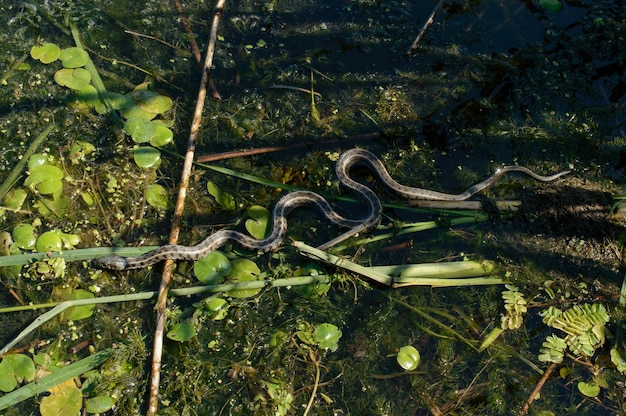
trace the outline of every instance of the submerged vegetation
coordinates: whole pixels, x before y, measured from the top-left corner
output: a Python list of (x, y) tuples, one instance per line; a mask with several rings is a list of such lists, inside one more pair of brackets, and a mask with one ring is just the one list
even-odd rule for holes
[(181, 244), (194, 245), (219, 228), (237, 229), (259, 239), (267, 236), (273, 204), (284, 192), (305, 188), (328, 197), (345, 215), (361, 213), (352, 195), (341, 196), (333, 167), (340, 153), (352, 147), (368, 148), (380, 156), (394, 178), (403, 184), (454, 193), (480, 181), (502, 165), (519, 164), (548, 175), (571, 168), (575, 175), (551, 184), (501, 179), (476, 205), (432, 207), (395, 200), (363, 170), (352, 174), (373, 185), (385, 206), (382, 225), (323, 251), (313, 248), (343, 232), (306, 208), (290, 214), (288, 236), (279, 250), (264, 255), (229, 244), (198, 261), (177, 263), (167, 299), (160, 299), (158, 277), (162, 265), (125, 272), (99, 270), (91, 260), (112, 253), (135, 257), (167, 242), (189, 131), (196, 121), (193, 111), (202, 69), (191, 45), (208, 39), (212, 5), (193, 1), (178, 10), (168, 2), (72, 2), (61, 0), (0, 6), (0, 38), (5, 48), (0, 64), (1, 201), (0, 324), (0, 414), (155, 414), (149, 397), (152, 342), (160, 336), (153, 305), (166, 301), (158, 405), (160, 415), (421, 414), (625, 414), (626, 349), (624, 345), (623, 224), (619, 201), (608, 211), (623, 179), (625, 11), (611, 1), (466, 2), (288, 1), (226, 1), (217, 39), (209, 101), (205, 102), (182, 217)]

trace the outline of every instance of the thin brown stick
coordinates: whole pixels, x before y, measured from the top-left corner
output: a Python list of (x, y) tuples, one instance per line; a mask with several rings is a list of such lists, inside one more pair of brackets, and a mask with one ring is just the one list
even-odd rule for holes
[(382, 135), (377, 132), (351, 136), (344, 138), (336, 138), (315, 142), (305, 142), (292, 144), (281, 146), (269, 146), (260, 148), (236, 150), (197, 157), (197, 163), (204, 163), (246, 156), (285, 151), (292, 151), (297, 149), (315, 146), (321, 146), (338, 143), (345, 144), (352, 142), (356, 142), (377, 139)]
[[(209, 41), (199, 90), (188, 142), (177, 200), (172, 220), (172, 226), (169, 238), (169, 244), (177, 244), (187, 190), (195, 153), (195, 145), (199, 130), (203, 108), (207, 93), (208, 83), (214, 55), (218, 28), (224, 6), (226, 0), (218, 0), (214, 12)], [(157, 414), (159, 399), (159, 387), (165, 320), (166, 301), (174, 267), (174, 261), (168, 260), (165, 263), (157, 301), (155, 307), (157, 311), (157, 319), (153, 345), (153, 349), (149, 397), (148, 416), (153, 416)]]
[(552, 363), (545, 371), (543, 375), (529, 396), (526, 403), (522, 409), (519, 415), (523, 416), (527, 414), (530, 406), (534, 400), (537, 395), (540, 391), (552, 372), (556, 367), (558, 363)]
[[(177, 0), (175, 0), (174, 4), (179, 15), (181, 20), (181, 24), (185, 32), (189, 35), (192, 52), (198, 64), (202, 66), (202, 61), (201, 54), (194, 37), (187, 17), (184, 13), (181, 3)], [(221, 100), (221, 96), (219, 92), (214, 84), (213, 80), (209, 77), (208, 85), (208, 89), (211, 93), (212, 98), (219, 100)]]
[(410, 48), (406, 53), (407, 56), (412, 56), (416, 50), (428, 27), (434, 22), (434, 18), (436, 14), (441, 8), (443, 4), (443, 0), (440, 0), (435, 7), (424, 25), (418, 34)]

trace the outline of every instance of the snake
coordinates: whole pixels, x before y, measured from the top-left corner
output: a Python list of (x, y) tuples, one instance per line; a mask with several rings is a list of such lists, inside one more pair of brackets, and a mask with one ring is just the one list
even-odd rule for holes
[(96, 260), (98, 268), (121, 271), (131, 269), (143, 268), (168, 259), (194, 261), (198, 260), (228, 243), (233, 242), (246, 249), (267, 252), (273, 251), (279, 248), (287, 232), (287, 217), (293, 209), (303, 206), (315, 206), (328, 221), (341, 227), (367, 232), (378, 226), (381, 220), (382, 205), (376, 193), (369, 187), (357, 181), (350, 176), (350, 170), (357, 165), (364, 165), (375, 173), (384, 186), (402, 198), (412, 200), (464, 201), (492, 185), (504, 174), (512, 172), (523, 173), (541, 182), (549, 182), (569, 173), (569, 169), (550, 176), (542, 176), (523, 166), (505, 166), (497, 170), (487, 179), (468, 188), (460, 194), (448, 194), (420, 188), (405, 186), (393, 179), (381, 160), (374, 154), (364, 149), (354, 148), (342, 153), (336, 163), (335, 172), (342, 186), (356, 193), (361, 201), (368, 207), (365, 217), (354, 219), (346, 218), (333, 209), (325, 198), (313, 191), (293, 191), (282, 196), (275, 205), (272, 212), (272, 226), (270, 234), (265, 239), (257, 239), (237, 231), (226, 229), (216, 231), (194, 246), (177, 245), (171, 244), (162, 246), (137, 257), (130, 257), (111, 255), (101, 257)]

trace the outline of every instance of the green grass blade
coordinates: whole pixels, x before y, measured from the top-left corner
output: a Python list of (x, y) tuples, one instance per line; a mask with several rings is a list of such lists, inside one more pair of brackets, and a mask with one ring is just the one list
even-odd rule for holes
[(113, 353), (113, 349), (107, 349), (64, 367), (38, 380), (34, 381), (0, 397), (0, 410), (4, 410), (36, 395), (44, 392), (64, 382), (87, 372), (100, 365), (110, 358)]

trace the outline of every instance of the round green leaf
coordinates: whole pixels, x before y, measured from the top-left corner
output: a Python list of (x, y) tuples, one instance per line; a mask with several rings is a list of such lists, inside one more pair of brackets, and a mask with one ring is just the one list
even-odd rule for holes
[(63, 171), (55, 166), (47, 164), (44, 164), (31, 169), (30, 174), (24, 181), (24, 185), (45, 195), (59, 194), (63, 186), (62, 177), (63, 179)]
[(47, 163), (47, 159), (44, 155), (39, 153), (35, 153), (29, 158), (28, 163), (28, 169), (32, 171), (33, 170), (40, 166), (44, 165)]
[(577, 386), (580, 392), (584, 395), (588, 397), (595, 397), (599, 395), (600, 391), (600, 386), (593, 382), (578, 382)]
[(29, 250), (35, 247), (35, 243), (37, 239), (35, 227), (29, 224), (18, 224), (14, 229), (12, 233), (13, 239), (15, 243), (19, 248)]
[(626, 372), (626, 353), (615, 348), (612, 348), (610, 351), (611, 362), (612, 361), (614, 365), (616, 365), (618, 371), (622, 373), (622, 374)]
[[(301, 296), (312, 299), (322, 296), (327, 293), (330, 288), (330, 283), (325, 283), (315, 282), (315, 283), (293, 286), (293, 290)], [(299, 267), (294, 273), (294, 277), (305, 276), (316, 276), (325, 274), (324, 270), (320, 265), (313, 263), (306, 263), (303, 267)]]
[(62, 64), (64, 68), (76, 68), (84, 66), (88, 61), (88, 56), (86, 52), (82, 49), (77, 47), (73, 47), (64, 49), (60, 53), (60, 57)]
[(561, 0), (539, 0), (539, 5), (548, 11), (553, 12), (557, 12), (561, 10), (562, 9), (562, 5), (560, 1)]
[(313, 333), (313, 338), (320, 348), (324, 349), (328, 349), (334, 352), (338, 347), (338, 342), (342, 335), (342, 331), (338, 329), (335, 325), (327, 323), (322, 324), (318, 325)]
[(134, 151), (134, 154), (133, 154), (135, 162), (139, 167), (146, 168), (157, 168), (160, 164), (161, 160), (160, 156), (160, 152), (155, 148), (145, 146), (147, 147), (140, 147)]
[(133, 91), (131, 95), (137, 106), (146, 111), (151, 113), (160, 114), (165, 112), (171, 109), (173, 105), (173, 101), (169, 97), (161, 95), (153, 91), (142, 89)]
[(151, 120), (155, 118), (157, 114), (143, 110), (141, 107), (137, 106), (132, 98), (127, 97), (126, 103), (124, 107), (120, 111), (123, 117), (127, 120), (140, 120), (147, 121)]
[(397, 355), (397, 361), (400, 366), (406, 370), (411, 371), (415, 370), (419, 365), (421, 361), (420, 355), (417, 349), (412, 346), (408, 345), (409, 346), (403, 346), (399, 351)]
[(31, 49), (30, 54), (33, 59), (40, 60), (43, 64), (48, 64), (55, 61), (59, 58), (60, 54), (60, 48), (56, 44), (50, 43), (46, 43), (38, 46), (33, 46)]
[(89, 84), (91, 80), (91, 76), (89, 72), (83, 68), (77, 68), (73, 69), (67, 68), (63, 68), (56, 72), (54, 76), (55, 82), (60, 85), (76, 90), (80, 90), (85, 87)]
[(145, 191), (145, 198), (149, 205), (157, 209), (162, 210), (166, 209), (168, 205), (168, 193), (164, 187), (158, 184), (154, 184), (147, 187)]
[(63, 247), (63, 243), (62, 239), (59, 234), (55, 231), (49, 231), (42, 234), (37, 238), (35, 246), (38, 252), (58, 252), (62, 251)]
[(213, 251), (206, 256), (195, 263), (193, 269), (195, 275), (200, 282), (207, 285), (212, 285), (222, 283), (224, 279), (231, 271), (231, 262), (221, 251)]
[(23, 188), (12, 189), (12, 190), (8, 192), (4, 199), (4, 206), (8, 208), (18, 210), (22, 207), (26, 199), (28, 194)]
[[(149, 141), (152, 146), (159, 147), (164, 146), (172, 142), (173, 138), (173, 132), (168, 128), (164, 126), (157, 122), (153, 137)], [(152, 122), (155, 123), (155, 121)]]
[(218, 204), (223, 208), (227, 210), (234, 210), (235, 206), (235, 200), (233, 196), (229, 193), (225, 192), (221, 190), (218, 185), (210, 181), (207, 183), (207, 187), (209, 194), (213, 196)]
[(0, 363), (0, 390), (6, 392), (13, 390), (18, 384), (24, 381), (32, 381), (35, 377), (35, 365), (31, 358), (22, 354), (10, 354), (3, 357)]
[(196, 331), (193, 325), (186, 323), (178, 323), (174, 325), (166, 335), (169, 339), (180, 342), (184, 342), (192, 338), (196, 335)]
[(88, 84), (76, 91), (76, 98), (81, 102), (90, 107), (95, 106), (100, 103), (100, 98), (98, 93), (94, 86), (90, 84)]
[(126, 131), (131, 137), (135, 143), (146, 143), (150, 142), (156, 133), (156, 129), (157, 125), (149, 121), (138, 119), (132, 119), (124, 122), (124, 127)]
[(206, 306), (208, 310), (208, 313), (212, 320), (222, 320), (227, 316), (227, 312), (229, 307), (229, 303), (224, 299), (219, 297), (215, 297), (210, 299), (206, 302)]
[(86, 402), (85, 411), (91, 414), (95, 414), (104, 413), (112, 409), (115, 404), (115, 402), (111, 397), (107, 396), (95, 396), (97, 397), (89, 398)]
[[(93, 313), (93, 309), (95, 305), (82, 305), (69, 308), (61, 314), (61, 318), (63, 321), (68, 320), (74, 321), (90, 317)], [(75, 289), (69, 296), (68, 300), (91, 299), (95, 297), (94, 294), (86, 290), (80, 289)]]
[(79, 416), (82, 405), (82, 400), (83, 398), (81, 390), (77, 388), (74, 383), (64, 383), (54, 387), (54, 393), (48, 396), (42, 398), (39, 409), (42, 416), (56, 416), (60, 415), (69, 416)]
[[(231, 262), (231, 271), (226, 280), (229, 283), (240, 283), (254, 281), (258, 280), (258, 277), (260, 270), (256, 264), (250, 260), (246, 259), (237, 259), (232, 261)], [(260, 292), (261, 288), (234, 290), (228, 292), (229, 296), (236, 298), (244, 298), (253, 296)]]
[(245, 221), (245, 226), (248, 232), (256, 239), (263, 239), (270, 235), (270, 231), (271, 214), (269, 210), (261, 206), (256, 205), (250, 207), (247, 212), (247, 213), (250, 218)]

